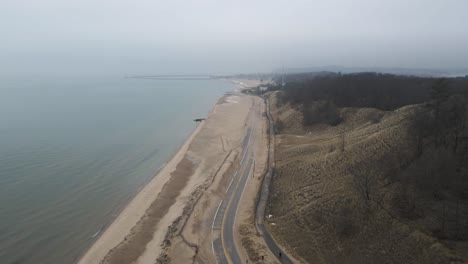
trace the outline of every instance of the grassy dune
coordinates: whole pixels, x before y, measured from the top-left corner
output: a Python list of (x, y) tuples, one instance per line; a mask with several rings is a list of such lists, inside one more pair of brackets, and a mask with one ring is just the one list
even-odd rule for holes
[[(424, 142), (424, 153), (418, 153), (413, 127), (417, 114), (424, 110), (423, 105), (410, 105), (391, 111), (383, 111), (371, 108), (338, 108), (343, 121), (335, 126), (323, 124), (304, 126), (301, 106), (278, 102), (279, 91), (268, 94), (273, 116), (279, 130), (276, 141), (276, 173), (273, 181), (269, 223), (268, 227), (277, 239), (287, 246), (293, 254), (309, 263), (464, 263), (468, 246), (465, 241), (468, 237), (467, 176), (466, 169), (452, 164), (457, 157), (449, 148)], [(447, 132), (446, 140), (451, 140)]]

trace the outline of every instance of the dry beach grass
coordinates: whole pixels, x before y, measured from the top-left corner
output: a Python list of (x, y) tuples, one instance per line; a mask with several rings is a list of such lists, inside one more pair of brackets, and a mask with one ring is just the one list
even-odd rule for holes
[[(273, 181), (270, 213), (274, 216), (269, 221), (269, 228), (278, 240), (288, 247), (290, 252), (309, 263), (461, 263), (465, 245), (461, 243), (442, 241), (432, 236), (431, 227), (426, 223), (438, 221), (431, 213), (415, 219), (401, 217), (395, 207), (395, 199), (402, 186), (400, 182), (391, 180), (393, 175), (400, 175), (414, 158), (414, 141), (409, 131), (412, 118), (420, 106), (412, 105), (388, 112), (367, 108), (343, 108), (339, 110), (344, 122), (336, 126), (322, 125), (302, 126), (302, 114), (298, 106), (276, 104), (278, 91), (270, 96), (272, 112), (276, 122), (282, 123), (282, 129), (276, 140), (276, 174)], [(423, 192), (415, 192), (419, 199), (437, 207), (438, 202), (431, 199), (423, 199)]]

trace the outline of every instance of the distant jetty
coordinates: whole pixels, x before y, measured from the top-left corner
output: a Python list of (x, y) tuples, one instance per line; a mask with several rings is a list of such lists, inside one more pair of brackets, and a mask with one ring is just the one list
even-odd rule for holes
[(222, 76), (208, 75), (139, 75), (137, 76), (128, 76), (124, 78), (141, 79), (162, 80), (211, 80), (224, 78)]

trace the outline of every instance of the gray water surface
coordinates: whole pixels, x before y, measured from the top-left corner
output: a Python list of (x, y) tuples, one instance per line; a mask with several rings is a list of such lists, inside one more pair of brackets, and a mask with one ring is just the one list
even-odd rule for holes
[(231, 84), (221, 81), (163, 81), (128, 79), (117, 77), (97, 77), (65, 78), (25, 77), (0, 80), (0, 263), (73, 263), (92, 243), (122, 208), (154, 174), (174, 152), (195, 127), (194, 118), (204, 117), (223, 93), (232, 88)]

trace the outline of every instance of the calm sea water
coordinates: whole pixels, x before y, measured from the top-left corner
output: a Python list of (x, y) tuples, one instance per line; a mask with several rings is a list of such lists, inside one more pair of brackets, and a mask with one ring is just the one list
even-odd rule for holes
[(220, 96), (232, 87), (229, 83), (221, 81), (162, 81), (105, 77), (59, 78), (24, 78), (0, 79), (0, 263), (73, 263), (94, 242), (97, 233), (107, 226), (121, 209), (170, 157), (195, 127), (194, 118), (206, 116)]

